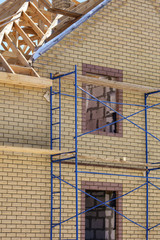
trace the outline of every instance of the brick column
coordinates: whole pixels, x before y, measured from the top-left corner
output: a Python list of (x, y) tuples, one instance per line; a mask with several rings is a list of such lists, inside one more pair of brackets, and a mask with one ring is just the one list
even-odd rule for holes
[(52, 3), (53, 3), (53, 7), (62, 8), (66, 8), (70, 7), (71, 3), (71, 1), (69, 0), (53, 0)]

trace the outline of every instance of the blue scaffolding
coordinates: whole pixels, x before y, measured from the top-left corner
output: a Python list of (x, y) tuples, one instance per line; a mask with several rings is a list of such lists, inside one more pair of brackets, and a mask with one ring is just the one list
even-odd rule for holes
[[(149, 174), (152, 171), (159, 170), (159, 167), (154, 167), (154, 164), (160, 164), (160, 163), (152, 163), (154, 168), (150, 168), (146, 165), (146, 176), (131, 175), (125, 174), (117, 174), (96, 172), (80, 171), (78, 169), (78, 138), (85, 135), (101, 129), (124, 120), (126, 120), (141, 130), (145, 133), (146, 157), (146, 164), (149, 164), (148, 147), (148, 135), (159, 141), (160, 139), (148, 131), (148, 123), (147, 110), (154, 107), (158, 107), (160, 103), (155, 104), (151, 106), (147, 106), (147, 99), (149, 96), (160, 92), (160, 91), (152, 92), (144, 94), (144, 105), (134, 104), (129, 104), (114, 102), (114, 104), (119, 104), (133, 106), (138, 106), (143, 108), (143, 109), (126, 117), (108, 105), (109, 101), (101, 101), (97, 98), (88, 92), (77, 85), (77, 67), (76, 65), (74, 71), (55, 77), (50, 73), (50, 77), (53, 81), (58, 80), (59, 89), (56, 92), (51, 86), (50, 91), (50, 148), (53, 149), (53, 145), (56, 141), (60, 151), (61, 149), (61, 123), (62, 125), (61, 116), (61, 108), (62, 110), (61, 98), (62, 96), (73, 97), (75, 102), (75, 122), (74, 151), (67, 152), (63, 152), (59, 154), (51, 156), (51, 207), (50, 230), (50, 240), (55, 239), (53, 236), (53, 230), (55, 227), (59, 228), (59, 240), (62, 240), (62, 224), (70, 220), (75, 218), (76, 222), (76, 240), (80, 239), (79, 238), (79, 216), (100, 206), (104, 205), (111, 209), (115, 212), (134, 224), (146, 230), (146, 240), (149, 240), (149, 231), (159, 226), (159, 223), (149, 228), (149, 185), (151, 185), (160, 191), (160, 188), (151, 182), (149, 181), (152, 179), (160, 179), (160, 177), (150, 177)], [(145, 183), (126, 193), (113, 199), (103, 202), (93, 196), (82, 190), (78, 188), (78, 173), (90, 174), (97, 175), (120, 176), (131, 178), (136, 178), (145, 179)], [(93, 101), (97, 101), (116, 113), (121, 117), (121, 119), (105, 125), (104, 126), (88, 132), (78, 135), (77, 128), (77, 105), (78, 99), (83, 99)], [(110, 206), (109, 203), (114, 200), (117, 200), (143, 187), (144, 185), (146, 188), (146, 226), (143, 226), (140, 224), (127, 217), (120, 212)], [(62, 221), (62, 182), (70, 186), (75, 189), (76, 201), (76, 214), (68, 219)], [(70, 159), (74, 159), (75, 163), (75, 186), (61, 178), (62, 177), (62, 167), (61, 165), (63, 161), (72, 160)], [(78, 192), (83, 193), (98, 201), (99, 204), (91, 208), (79, 213), (78, 210)], [(75, 78), (74, 87), (75, 94), (73, 95), (62, 93), (61, 88), (61, 82), (64, 77), (69, 75), (74, 75)], [(143, 128), (129, 119), (131, 117), (140, 113), (145, 112), (145, 128)], [(53, 106), (53, 95), (59, 95), (59, 102), (58, 106)], [(58, 176), (54, 174), (54, 164), (59, 162), (59, 174)], [(78, 88), (83, 92), (91, 98), (79, 97), (77, 93)], [(54, 191), (54, 179), (59, 180), (59, 191)], [(54, 211), (59, 211), (59, 217), (57, 222), (53, 222)], [(58, 207), (56, 206), (54, 207), (53, 199), (55, 195), (59, 196)], [(55, 126), (59, 126), (58, 137), (53, 136), (57, 134), (53, 131)], [(58, 114), (59, 118), (58, 122), (54, 122), (54, 113)], [(72, 157), (62, 157), (66, 155), (72, 153)], [(70, 240), (69, 238), (64, 240)]]

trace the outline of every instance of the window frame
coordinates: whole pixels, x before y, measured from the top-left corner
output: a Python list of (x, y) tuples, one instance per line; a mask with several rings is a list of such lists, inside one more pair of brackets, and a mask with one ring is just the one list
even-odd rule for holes
[[(105, 191), (107, 192), (112, 191), (116, 192), (116, 197), (118, 197), (122, 195), (123, 193), (123, 184), (114, 183), (106, 182), (100, 182), (86, 181), (82, 181), (81, 184), (81, 188), (83, 191), (90, 190), (94, 190)], [(123, 220), (121, 215), (117, 214), (116, 215), (116, 240), (122, 240), (123, 238), (123, 226), (122, 222)], [(81, 219), (81, 240), (85, 240), (85, 214), (82, 214)], [(120, 198), (116, 200), (116, 210), (122, 214), (123, 214), (123, 210), (122, 208), (123, 204), (123, 200), (124, 199)], [(81, 198), (81, 210), (84, 211), (85, 211), (85, 194), (82, 193)]]
[[(89, 64), (84, 64), (83, 62), (82, 67), (82, 75), (93, 74), (103, 76), (113, 77), (118, 81), (122, 82), (123, 80), (123, 71), (121, 70), (105, 67), (98, 66)], [(123, 137), (123, 122), (121, 121), (122, 122), (118, 122), (116, 128), (117, 128), (117, 132), (115, 133), (108, 132), (104, 132), (102, 128), (102, 130), (95, 131), (90, 134), (98, 135), (113, 136), (119, 137)], [(82, 132), (84, 133), (88, 131), (86, 121), (86, 101), (84, 98), (82, 101)], [(123, 91), (118, 89), (116, 89), (116, 96), (117, 102), (123, 103)], [(123, 105), (117, 104), (116, 107), (116, 111), (117, 111), (121, 114), (123, 114)], [(121, 120), (121, 116), (117, 114), (117, 120)], [(83, 84), (82, 87), (83, 88), (86, 90), (86, 85), (88, 84)], [(82, 96), (82, 97), (86, 98), (86, 95), (83, 91)]]

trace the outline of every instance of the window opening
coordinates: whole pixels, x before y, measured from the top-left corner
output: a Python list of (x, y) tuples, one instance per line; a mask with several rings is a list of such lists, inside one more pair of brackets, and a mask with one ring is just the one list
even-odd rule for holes
[[(88, 212), (86, 212), (85, 217), (85, 240), (116, 240), (115, 235), (116, 237), (116, 215), (114, 211), (110, 209), (103, 205), (100, 206)], [(116, 197), (116, 192), (112, 192), (112, 191), (108, 192), (104, 191), (86, 190), (87, 193), (104, 202), (114, 198)], [(86, 210), (99, 204), (100, 203), (96, 200), (86, 195), (85, 200), (85, 208)], [(116, 208), (116, 201), (111, 201), (110, 204), (111, 207)]]

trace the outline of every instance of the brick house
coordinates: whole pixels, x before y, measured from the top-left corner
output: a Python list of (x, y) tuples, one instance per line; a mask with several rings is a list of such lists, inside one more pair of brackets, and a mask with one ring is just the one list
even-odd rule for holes
[[(160, 69), (159, 65), (160, 59), (159, 47), (160, 33), (159, 25), (160, 17), (159, 12), (160, 4), (158, 0), (112, 0), (77, 28), (51, 47), (35, 60), (33, 64), (34, 69), (41, 77), (46, 78), (55, 73), (63, 74), (74, 70), (74, 65), (77, 64), (78, 74), (82, 77), (95, 80), (95, 84), (84, 83), (80, 82), (79, 86), (95, 97), (109, 105), (110, 108), (105, 107), (101, 102), (91, 101), (90, 96), (78, 90), (78, 122), (78, 135), (108, 125), (104, 128), (78, 138), (78, 187), (89, 194), (103, 202), (119, 197), (127, 193), (131, 193), (110, 203), (110, 209), (103, 205), (85, 214), (79, 215), (79, 239), (85, 240), (94, 239), (98, 240), (159, 239), (160, 232), (159, 227), (155, 227), (159, 222), (160, 209), (159, 202), (160, 192), (155, 186), (159, 186), (158, 171), (150, 171), (149, 198), (149, 236), (146, 236), (146, 167), (146, 149), (145, 122), (145, 111), (135, 114), (144, 108), (144, 93), (159, 88)], [(1, 217), (0, 240), (17, 240), (50, 239), (50, 159), (48, 155), (28, 153), (0, 151), (0, 209)], [(0, 142), (1, 146), (29, 147), (46, 149), (50, 149), (50, 103), (44, 97), (49, 88), (43, 89), (37, 87), (14, 85), (5, 82), (0, 84), (0, 119), (1, 127)], [(65, 78), (62, 82), (62, 146), (63, 152), (73, 151), (74, 147), (74, 97), (64, 95), (74, 95), (74, 83)], [(149, 163), (159, 162), (159, 123), (160, 111), (158, 106), (159, 102), (159, 93), (148, 96), (147, 106), (157, 105), (147, 111), (148, 127), (148, 159)], [(75, 186), (75, 164), (73, 160), (62, 162), (62, 222), (76, 214), (75, 189), (63, 182), (65, 181)], [(75, 217), (62, 224), (62, 239), (76, 239)], [(98, 204), (96, 200), (89, 197), (83, 193), (78, 192), (79, 212), (82, 212)], [(70, 6), (70, 1), (53, 1), (53, 6), (57, 8), (65, 8)], [(116, 83), (119, 88), (96, 83), (105, 80)], [(59, 225), (53, 229), (53, 239), (59, 240)], [(53, 200), (54, 208), (58, 208), (60, 196), (56, 195)], [(54, 192), (59, 192), (59, 180), (54, 178)], [(59, 222), (59, 210), (55, 210), (53, 217), (54, 222)], [(54, 174), (59, 175), (59, 163), (54, 163)], [(56, 107), (58, 103), (58, 95), (54, 95), (52, 104)], [(53, 90), (58, 92), (58, 81), (53, 81)], [(134, 125), (125, 119), (121, 121), (122, 116), (126, 117), (133, 114), (129, 119), (137, 125)], [(58, 127), (54, 127), (54, 133), (55, 139), (58, 134)], [(57, 111), (54, 116), (55, 123), (59, 118)], [(121, 214), (115, 214), (112, 208)], [(53, 147), (58, 148), (57, 141)], [(118, 121), (112, 125), (108, 124)]]

